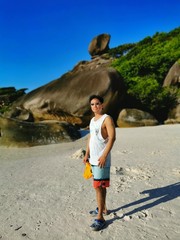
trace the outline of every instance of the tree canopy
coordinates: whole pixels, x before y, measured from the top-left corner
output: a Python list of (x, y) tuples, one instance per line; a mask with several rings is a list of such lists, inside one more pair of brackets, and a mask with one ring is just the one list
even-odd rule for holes
[(169, 107), (172, 107), (177, 97), (177, 91), (172, 91), (172, 88), (162, 87), (165, 78), (169, 70), (176, 61), (179, 61), (180, 57), (180, 28), (176, 28), (168, 33), (161, 33), (157, 32), (153, 37), (148, 36), (141, 41), (131, 44), (125, 44), (109, 50), (109, 54), (115, 58), (112, 64), (115, 69), (123, 76), (127, 89), (128, 94), (133, 97), (134, 97), (144, 105), (148, 109), (153, 112), (157, 115), (159, 111), (168, 111)]

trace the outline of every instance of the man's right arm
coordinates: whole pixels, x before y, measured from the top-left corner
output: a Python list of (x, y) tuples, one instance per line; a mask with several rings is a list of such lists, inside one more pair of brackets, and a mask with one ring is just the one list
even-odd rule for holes
[(84, 164), (88, 161), (90, 153), (89, 144), (90, 138), (90, 134), (89, 134), (86, 148), (86, 152), (83, 160)]

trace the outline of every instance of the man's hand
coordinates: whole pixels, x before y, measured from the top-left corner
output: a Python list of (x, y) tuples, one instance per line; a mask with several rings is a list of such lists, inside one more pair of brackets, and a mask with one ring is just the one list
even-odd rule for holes
[(103, 156), (101, 156), (98, 161), (98, 166), (101, 168), (105, 167), (106, 162), (106, 158)]
[(86, 164), (86, 162), (89, 162), (88, 157), (86, 155), (83, 160), (83, 163)]

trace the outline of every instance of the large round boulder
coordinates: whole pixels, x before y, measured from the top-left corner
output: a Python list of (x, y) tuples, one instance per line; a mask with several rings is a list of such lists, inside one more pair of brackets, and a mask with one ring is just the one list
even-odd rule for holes
[(97, 59), (89, 63), (85, 62), (75, 67), (72, 71), (67, 73), (58, 79), (30, 92), (15, 102), (12, 109), (5, 117), (12, 117), (17, 118), (22, 115), (18, 110), (19, 114), (15, 115), (18, 109), (29, 111), (33, 116), (34, 121), (49, 120), (65, 121), (83, 127), (87, 126), (92, 115), (88, 100), (90, 95), (94, 94), (98, 94), (105, 98), (105, 106), (104, 110), (108, 113), (116, 120), (125, 91), (123, 80), (119, 73), (114, 68), (108, 67), (109, 62), (108, 61), (98, 64)]
[(120, 127), (132, 127), (149, 126), (153, 126), (158, 125), (158, 122), (150, 113), (146, 112), (136, 109), (123, 109), (119, 114), (117, 121), (117, 126)]

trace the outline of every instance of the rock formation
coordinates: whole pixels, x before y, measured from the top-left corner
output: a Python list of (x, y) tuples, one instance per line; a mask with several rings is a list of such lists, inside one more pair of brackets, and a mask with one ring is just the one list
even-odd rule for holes
[[(110, 34), (102, 34), (97, 36), (90, 42), (88, 50), (92, 57), (91, 61), (81, 61), (70, 71), (66, 73), (59, 78), (24, 95), (14, 102), (10, 110), (3, 115), (0, 119), (1, 136), (0, 141), (1, 144), (20, 143), (25, 143), (31, 145), (39, 145), (67, 141), (79, 138), (79, 133), (76, 127), (88, 127), (92, 114), (89, 102), (89, 96), (93, 94), (98, 94), (104, 97), (104, 111), (111, 116), (118, 127), (150, 126), (158, 124), (158, 121), (150, 114), (137, 109), (136, 103), (128, 95), (124, 84), (124, 80), (115, 69), (111, 67), (112, 59), (107, 52), (109, 48)], [(180, 68), (179, 63), (175, 63), (168, 73), (163, 85), (164, 87), (172, 85), (179, 87), (180, 75)], [(169, 117), (175, 119), (180, 122), (179, 118), (180, 114), (180, 109), (178, 104), (177, 108), (171, 111)]]
[(117, 126), (120, 127), (131, 127), (148, 126), (153, 126), (158, 125), (158, 121), (150, 114), (146, 112), (136, 109), (123, 109), (119, 114), (117, 121)]
[[(110, 66), (112, 61), (112, 59), (104, 55), (108, 48), (108, 44), (111, 36), (107, 34), (103, 34), (96, 37), (90, 44), (90, 51), (93, 56), (97, 55), (90, 61), (82, 61), (75, 66), (72, 71), (68, 72), (59, 78), (47, 84), (32, 91), (15, 101), (10, 111), (6, 112), (2, 118), (0, 123), (1, 133), (1, 137), (0, 142), (3, 144), (8, 144), (11, 142), (24, 142), (30, 145), (53, 143), (51, 142), (67, 141), (67, 139), (73, 139), (71, 135), (75, 132), (75, 138), (79, 138), (74, 125), (81, 127), (87, 127), (92, 116), (92, 114), (88, 100), (90, 95), (94, 94), (98, 94), (104, 97), (105, 103), (104, 111), (108, 113), (116, 120), (125, 92), (124, 81), (117, 71)], [(49, 123), (49, 121), (56, 121), (56, 123)], [(67, 127), (66, 124), (71, 131), (67, 131)]]
[(177, 61), (170, 69), (164, 81), (163, 85), (164, 87), (167, 86), (180, 86), (180, 65)]
[(12, 117), (20, 119), (20, 117), (25, 110), (32, 114), (34, 121), (49, 120), (65, 121), (83, 127), (87, 126), (92, 115), (88, 100), (90, 95), (95, 94), (99, 94), (103, 96), (105, 100), (105, 111), (110, 114), (116, 120), (125, 91), (123, 80), (116, 70), (110, 67), (111, 60), (99, 57), (89, 62), (85, 61), (76, 65), (72, 71), (67, 73), (58, 79), (51, 82), (27, 94), (15, 102), (11, 111), (5, 115), (8, 117)]
[(94, 38), (93, 39), (90, 43), (88, 49), (89, 52), (92, 57), (98, 55), (102, 55), (102, 54), (107, 52), (109, 50), (109, 46), (110, 36), (109, 34), (103, 34), (99, 35)]
[(0, 116), (0, 144), (2, 145), (20, 147), (27, 147), (39, 145), (44, 145), (58, 143), (63, 142), (67, 142), (75, 140), (79, 138), (80, 138), (80, 133), (77, 128), (76, 128), (71, 124), (66, 122), (48, 121), (44, 121), (36, 123), (32, 122), (27, 122), (15, 119), (10, 118), (4, 118)]

